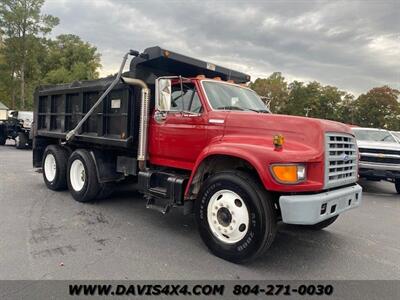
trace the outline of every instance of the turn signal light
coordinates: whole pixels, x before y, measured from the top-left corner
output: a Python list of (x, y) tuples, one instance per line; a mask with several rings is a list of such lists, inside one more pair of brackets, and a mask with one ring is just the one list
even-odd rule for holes
[(291, 164), (283, 165), (285, 164), (275, 164), (277, 165), (272, 165), (271, 170), (274, 177), (278, 182), (288, 184), (295, 184), (305, 180), (306, 176), (305, 166), (303, 165)]

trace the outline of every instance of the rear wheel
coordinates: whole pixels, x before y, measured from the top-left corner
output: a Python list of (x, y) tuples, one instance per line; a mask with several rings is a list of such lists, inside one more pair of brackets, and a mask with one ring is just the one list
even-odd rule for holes
[(52, 190), (62, 190), (66, 189), (67, 185), (66, 178), (66, 174), (68, 155), (67, 151), (61, 147), (57, 145), (49, 145), (45, 150), (43, 157), (42, 164), (43, 175), (44, 181), (47, 187)]
[(6, 141), (6, 140), (5, 136), (4, 136), (0, 134), (0, 145), (5, 145)]
[(26, 136), (23, 132), (19, 132), (18, 135), (15, 140), (15, 144), (17, 149), (22, 149), (26, 148), (26, 143), (27, 145), (28, 140)]
[(72, 153), (68, 161), (68, 165), (67, 178), (68, 187), (73, 197), (76, 201), (83, 202), (89, 202), (95, 199), (99, 193), (101, 187), (98, 181), (96, 169), (95, 164), (92, 157), (88, 151), (83, 149), (78, 149)]
[(106, 182), (108, 183), (104, 183), (100, 184), (100, 188), (98, 194), (96, 195), (96, 199), (100, 200), (108, 198), (113, 194), (115, 187), (115, 183), (113, 182)]
[(196, 219), (202, 240), (215, 255), (227, 260), (238, 263), (252, 259), (260, 255), (266, 251), (272, 243), (275, 237), (276, 229), (276, 223), (275, 214), (270, 196), (265, 191), (261, 185), (249, 175), (243, 172), (221, 172), (207, 179), (204, 183), (195, 204)]
[(400, 194), (400, 180), (398, 177), (395, 181), (395, 187), (398, 194)]

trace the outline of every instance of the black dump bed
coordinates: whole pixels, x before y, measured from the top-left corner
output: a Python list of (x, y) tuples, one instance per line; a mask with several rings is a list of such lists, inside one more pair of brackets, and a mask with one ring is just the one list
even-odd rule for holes
[[(115, 77), (111, 77), (97, 80), (76, 82), (69, 84), (64, 84), (52, 86), (46, 86), (38, 88), (35, 99), (35, 136), (64, 139), (67, 133), (74, 128), (112, 82)], [(76, 136), (76, 142), (85, 142), (127, 148), (136, 148), (136, 144), (138, 128), (139, 108), (134, 106), (139, 104), (139, 100), (140, 90), (137, 90), (121, 82), (115, 86), (101, 104), (85, 123), (80, 131)]]
[(208, 78), (220, 77), (223, 80), (232, 80), (237, 83), (245, 83), (250, 81), (250, 76), (240, 72), (216, 65), (212, 63), (200, 60), (183, 55), (158, 47), (152, 47), (146, 49), (142, 54), (131, 61), (130, 68), (129, 76), (139, 78), (150, 84), (154, 83), (156, 78), (162, 76), (172, 76), (174, 75), (186, 77), (195, 77), (198, 75), (204, 75)]
[[(49, 86), (42, 86), (37, 89), (35, 96), (34, 137), (65, 139), (67, 133), (74, 128), (116, 77), (109, 77), (101, 79)], [(130, 150), (136, 150), (138, 133), (140, 106), (140, 90), (120, 81), (103, 101), (96, 111), (91, 115), (73, 141), (75, 143), (87, 143), (122, 148)], [(224, 80), (232, 80), (238, 83), (242, 83), (250, 81), (250, 76), (242, 73), (182, 55), (157, 47), (147, 48), (147, 49), (138, 56), (132, 59), (129, 71), (122, 76), (141, 79), (148, 84), (152, 92), (151, 98), (154, 103), (154, 82), (157, 77), (171, 75), (180, 75), (184, 77), (194, 77), (198, 75), (204, 75), (208, 77), (220, 77)]]

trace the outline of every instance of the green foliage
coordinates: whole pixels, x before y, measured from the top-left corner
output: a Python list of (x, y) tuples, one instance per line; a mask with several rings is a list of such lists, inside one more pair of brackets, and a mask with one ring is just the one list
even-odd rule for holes
[(356, 101), (355, 105), (357, 109), (356, 119), (356, 123), (362, 126), (370, 127), (387, 128), (394, 130), (400, 130), (400, 107), (398, 99), (400, 92), (387, 86), (382, 86), (384, 87), (373, 88), (365, 94), (360, 95)]
[(263, 79), (259, 78), (249, 85), (261, 96), (265, 97), (270, 104), (271, 112), (277, 113), (313, 117), (317, 118), (334, 120), (350, 124), (356, 124), (362, 126), (371, 127), (386, 128), (394, 130), (400, 130), (400, 106), (398, 98), (400, 92), (387, 86), (372, 89), (365, 94), (360, 95), (357, 99), (351, 94), (332, 86), (324, 86), (315, 81), (307, 83), (296, 81), (287, 83), (281, 73), (276, 72), (267, 78)]
[(250, 88), (257, 92), (261, 96), (262, 96), (267, 103), (269, 103), (271, 110), (277, 113), (281, 113), (287, 105), (288, 99), (288, 85), (284, 78), (280, 72), (275, 72), (265, 79), (257, 78), (254, 83), (250, 83)]
[(50, 83), (52, 84), (98, 78), (98, 68), (101, 67), (99, 54), (97, 48), (81, 40), (78, 36), (67, 34), (58, 36), (55, 40), (46, 39), (45, 37), (59, 21), (55, 16), (41, 14), (41, 10), (44, 0), (1, 0), (0, 5), (0, 95), (2, 102), (14, 109), (32, 109), (33, 94), (37, 85)]
[(306, 85), (300, 82), (295, 82), (289, 86), (289, 104), (287, 108), (286, 113), (298, 115), (305, 115), (311, 117), (326, 119), (336, 120), (340, 119), (338, 108), (341, 105), (343, 97), (347, 94), (335, 87), (329, 86), (323, 86), (315, 81), (309, 83)]
[(0, 27), (4, 42), (1, 53), (4, 58), (4, 62), (1, 67), (2, 75), (2, 85), (6, 87), (4, 92), (11, 98), (11, 107), (31, 108), (31, 97), (32, 84), (39, 69), (38, 62), (40, 51), (38, 51), (41, 37), (51, 32), (52, 28), (58, 24), (58, 18), (48, 15), (41, 14), (41, 10), (44, 0), (2, 0), (0, 3)]
[(44, 81), (47, 83), (57, 84), (58, 83), (64, 83), (76, 80), (85, 80), (96, 79), (99, 75), (98, 70), (101, 66), (100, 61), (100, 55), (97, 51), (97, 48), (82, 40), (77, 36), (69, 34), (67, 35), (60, 35), (53, 41), (49, 41), (48, 53), (44, 63)]

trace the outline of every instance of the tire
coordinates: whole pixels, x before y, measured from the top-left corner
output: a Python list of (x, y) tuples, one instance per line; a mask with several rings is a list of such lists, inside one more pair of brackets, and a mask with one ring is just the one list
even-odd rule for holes
[(60, 146), (56, 145), (48, 145), (45, 150), (42, 161), (43, 178), (46, 185), (49, 189), (57, 191), (61, 190), (65, 190), (67, 187), (67, 183), (66, 178), (67, 170), (68, 152)]
[(0, 144), (1, 146), (5, 145), (6, 141), (6, 138), (2, 135), (0, 135)]
[(25, 149), (27, 144), (28, 140), (26, 136), (23, 132), (19, 132), (15, 140), (15, 144), (17, 149)]
[[(257, 179), (246, 173), (238, 171), (226, 171), (214, 175), (208, 178), (203, 184), (195, 204), (195, 208), (196, 220), (200, 235), (203, 241), (213, 254), (219, 257), (232, 262), (239, 263), (251, 260), (263, 254), (271, 245), (276, 235), (276, 217), (271, 197), (260, 184)], [(229, 231), (226, 235), (225, 230)]]
[(100, 188), (98, 193), (96, 197), (97, 200), (100, 200), (109, 198), (112, 194), (114, 192), (115, 186), (114, 182), (106, 182), (108, 183), (104, 183), (100, 184)]
[(335, 222), (339, 215), (337, 215), (330, 218), (313, 225), (303, 225), (303, 227), (314, 230), (321, 230), (325, 228)]
[(400, 193), (400, 179), (398, 178), (396, 179), (395, 180), (395, 185), (396, 191), (399, 195)]
[(74, 199), (79, 202), (89, 202), (94, 200), (99, 193), (101, 186), (98, 181), (96, 168), (92, 157), (88, 151), (83, 149), (79, 149), (74, 151), (71, 155), (68, 160), (67, 177), (67, 182), (69, 190)]

